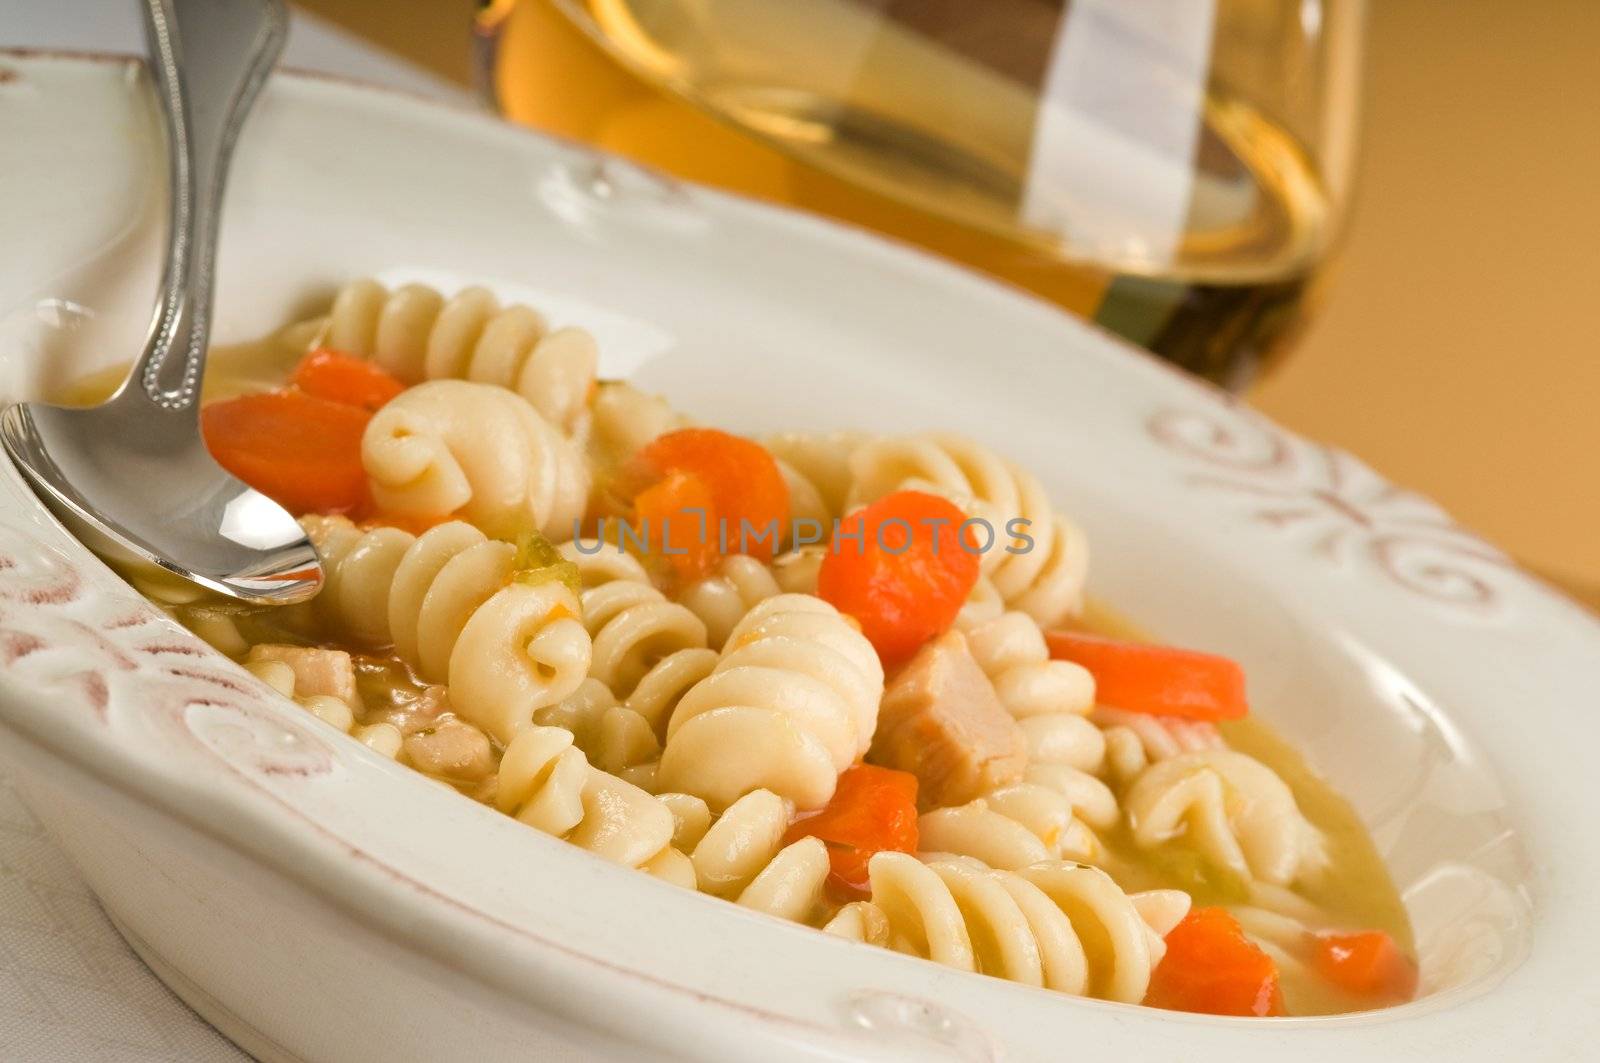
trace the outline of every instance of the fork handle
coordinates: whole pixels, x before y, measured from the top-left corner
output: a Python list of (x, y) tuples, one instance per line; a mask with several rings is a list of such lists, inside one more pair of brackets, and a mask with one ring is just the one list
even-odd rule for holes
[(168, 142), (170, 217), (159, 302), (144, 351), (116, 399), (152, 404), (161, 410), (194, 413), (197, 403), (209, 336), (218, 230), (227, 168), (240, 127), (281, 50), (287, 33), (287, 16), (282, 0), (142, 0), (150, 65), (165, 122)]

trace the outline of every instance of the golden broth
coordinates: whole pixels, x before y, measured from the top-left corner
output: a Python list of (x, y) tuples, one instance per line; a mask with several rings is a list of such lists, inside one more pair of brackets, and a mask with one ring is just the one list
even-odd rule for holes
[[(1188, 851), (1174, 846), (1144, 851), (1133, 846), (1125, 824), (1104, 840), (1111, 855), (1109, 871), (1128, 890), (1173, 887), (1185, 889), (1198, 905), (1278, 907), (1283, 913), (1300, 916), (1314, 930), (1381, 930), (1387, 932), (1408, 956), (1415, 957), (1414, 937), (1407, 912), (1381, 855), (1356, 810), (1315, 770), (1305, 756), (1255, 713), (1245, 719), (1224, 722), (1218, 726), (1229, 746), (1266, 764), (1289, 786), (1304, 817), (1323, 834), (1329, 859), (1326, 873), (1293, 891), (1307, 903), (1285, 908), (1282, 890), (1259, 891), (1254, 897), (1250, 886), (1215, 874)], [(1332, 1014), (1369, 1008), (1372, 1004), (1343, 993), (1306, 968), (1279, 955), (1286, 1006), (1290, 1015)], [(1141, 641), (1156, 641), (1103, 603), (1090, 600), (1081, 625), (1089, 631), (1106, 636)]]

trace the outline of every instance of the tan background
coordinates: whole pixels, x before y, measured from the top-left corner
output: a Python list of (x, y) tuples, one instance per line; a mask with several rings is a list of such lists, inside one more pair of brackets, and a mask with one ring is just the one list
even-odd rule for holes
[[(1346, 447), (1397, 481), (1432, 495), (1464, 521), (1537, 568), (1600, 596), (1600, 0), (1374, 0), (1371, 5), (1365, 126), (1357, 198), (1346, 245), (1320, 311), (1298, 350), (1251, 396), (1264, 410), (1304, 433)], [(453, 80), (469, 78), (469, 21), (475, 0), (304, 0), (302, 5)]]

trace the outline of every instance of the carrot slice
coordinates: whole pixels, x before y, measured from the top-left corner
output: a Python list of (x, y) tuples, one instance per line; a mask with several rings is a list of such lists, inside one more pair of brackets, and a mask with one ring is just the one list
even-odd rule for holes
[(360, 457), (361, 438), (371, 414), (365, 410), (294, 390), (245, 395), (208, 405), (201, 410), (201, 429), (210, 452), (224, 469), (296, 513), (345, 513), (361, 510), (367, 499), (366, 475)]
[(963, 543), (959, 529), (966, 516), (953, 503), (941, 497), (917, 491), (900, 491), (885, 496), (842, 522), (818, 574), (818, 595), (856, 619), (887, 665), (909, 659), (923, 644), (949, 627), (977, 579), (980, 559), (972, 541)]
[(1193, 910), (1166, 937), (1166, 954), (1153, 972), (1145, 1003), (1155, 1007), (1208, 1014), (1244, 1016), (1280, 1016), (1285, 1014), (1277, 967), (1273, 959), (1246, 937), (1236, 919), (1223, 908), (1207, 907)]
[[(633, 497), (638, 518), (651, 518), (652, 553), (663, 556), (668, 567), (687, 580), (707, 574), (723, 552), (743, 552), (763, 561), (770, 560), (789, 517), (788, 488), (771, 454), (755, 442), (715, 429), (694, 428), (665, 433), (643, 448), (624, 470), (618, 482), (624, 497)], [(662, 518), (671, 519), (670, 546), (687, 548), (687, 553), (667, 558), (656, 541), (666, 546), (657, 523)]]
[(311, 395), (374, 412), (405, 389), (401, 382), (373, 363), (338, 351), (319, 349), (304, 356), (294, 370), (289, 383)]
[(1127, 711), (1211, 721), (1240, 718), (1248, 713), (1244, 672), (1237, 662), (1220, 656), (1183, 649), (1117, 640), (1074, 632), (1054, 631), (1045, 635), (1052, 658), (1075, 662), (1095, 675), (1097, 703)]
[(634, 510), (654, 568), (668, 571), (684, 583), (707, 575), (715, 566), (718, 555), (715, 521), (716, 498), (710, 488), (699, 476), (675, 469), (634, 497)]
[(916, 802), (918, 780), (914, 774), (863, 763), (846, 770), (840, 777), (834, 795), (826, 806), (792, 825), (785, 838), (785, 844), (811, 835), (826, 842), (830, 860), (829, 886), (835, 895), (852, 899), (869, 894), (867, 864), (873, 854), (887, 850), (915, 853), (919, 836)]
[(1400, 1003), (1414, 998), (1418, 983), (1418, 969), (1416, 963), (1402, 952), (1389, 934), (1374, 930), (1354, 933), (1330, 933), (1317, 936), (1314, 965), (1320, 974), (1331, 983), (1352, 994), (1385, 1003)]

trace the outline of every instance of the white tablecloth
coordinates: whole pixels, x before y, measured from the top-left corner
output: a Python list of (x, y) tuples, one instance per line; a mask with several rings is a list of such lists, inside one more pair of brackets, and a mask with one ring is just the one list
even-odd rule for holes
[[(171, 994), (126, 946), (61, 851), (50, 840), (0, 772), (0, 1061), (23, 1063), (135, 1063), (139, 1061), (238, 1061), (248, 1058)], [(142, 52), (138, 0), (0, 0), (0, 46)], [(296, 13), (284, 59), (285, 65), (328, 71), (442, 97), (461, 96), (461, 90), (364, 44), (324, 22)]]
[(170, 993), (126, 946), (61, 851), (50, 840), (4, 776), (0, 774), (0, 1059), (17, 1063), (175, 1061), (239, 1061), (247, 1058)]

